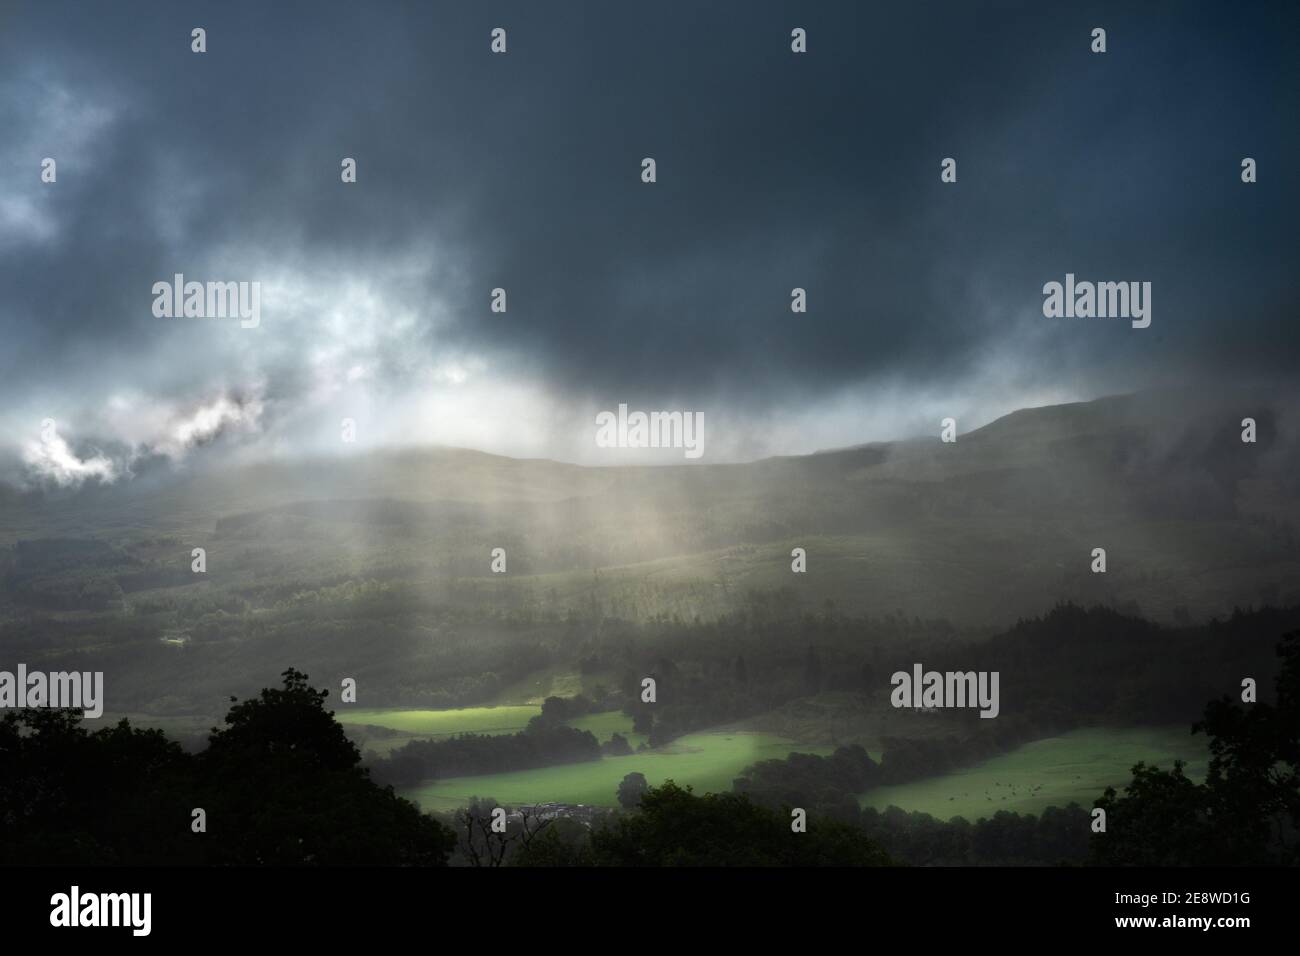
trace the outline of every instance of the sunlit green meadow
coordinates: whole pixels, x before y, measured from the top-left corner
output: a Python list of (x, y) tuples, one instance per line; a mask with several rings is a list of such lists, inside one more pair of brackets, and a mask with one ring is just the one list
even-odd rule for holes
[(615, 807), (617, 787), (626, 774), (640, 771), (652, 786), (671, 778), (680, 785), (691, 785), (698, 793), (730, 791), (735, 778), (748, 766), (762, 759), (783, 758), (795, 749), (823, 752), (812, 748), (800, 748), (787, 738), (737, 731), (721, 731), (686, 735), (666, 747), (620, 757), (607, 757), (602, 760), (507, 773), (447, 779), (404, 790), (401, 794), (418, 802), (425, 810), (448, 811), (465, 805), (472, 796), (490, 797), (509, 805), (557, 802)]
[(1175, 759), (1185, 760), (1188, 775), (1200, 781), (1207, 770), (1208, 754), (1205, 736), (1192, 736), (1187, 725), (1168, 727), (1124, 728), (1088, 728), (1026, 744), (1011, 752), (958, 771), (902, 785), (877, 788), (860, 796), (861, 805), (882, 810), (891, 805), (945, 819), (960, 816), (972, 821), (1001, 810), (1037, 814), (1050, 805), (1063, 807), (1074, 801), (1088, 809), (1109, 784), (1119, 790), (1131, 780), (1131, 767), (1140, 761), (1170, 770)]

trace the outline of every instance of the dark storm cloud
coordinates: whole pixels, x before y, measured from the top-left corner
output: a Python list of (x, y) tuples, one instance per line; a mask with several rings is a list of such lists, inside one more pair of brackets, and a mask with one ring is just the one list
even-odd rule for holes
[[(880, 380), (905, 394), (979, 389), (1060, 387), (1082, 396), (1191, 376), (1269, 376), (1295, 367), (1295, 115), (1299, 115), (1294, 6), (1109, 5), (1071, 11), (1053, 4), (512, 3), (30, 5), (6, 6), (3, 21), (6, 204), (0, 222), (5, 394), (95, 397), (125, 382), (186, 406), (257, 377), (270, 414), (287, 417), (318, 375), (304, 357), (321, 342), (309, 314), (277, 326), (271, 299), (256, 350), (229, 335), (210, 348), (150, 315), (150, 284), (182, 270), (199, 279), (379, 279), (385, 311), (399, 306), (417, 317), (401, 335), (373, 334), (367, 358), (389, 397), (418, 386), (420, 360), (482, 358), (500, 378), (525, 377), (576, 402), (726, 402), (734, 415), (814, 406), (828, 395)], [(1083, 279), (1152, 281), (1153, 325), (1043, 319), (1041, 285), (1069, 271)], [(57, 189), (36, 182), (44, 155), (60, 159)], [(508, 289), (508, 316), (488, 313), (489, 289)], [(339, 184), (341, 157), (358, 159), (358, 185)], [(507, 55), (487, 51), (490, 28), (509, 30)], [(1241, 157), (1259, 160), (1260, 183), (1240, 183)], [(809, 54), (790, 53), (789, 30), (808, 29)], [(207, 28), (209, 53), (189, 52), (191, 27)], [(808, 289), (809, 314), (789, 312), (793, 286)], [(1108, 29), (1108, 53), (1088, 51), (1091, 27)], [(939, 182), (939, 161), (957, 158), (958, 184)], [(639, 162), (654, 156), (660, 181), (642, 185)]]

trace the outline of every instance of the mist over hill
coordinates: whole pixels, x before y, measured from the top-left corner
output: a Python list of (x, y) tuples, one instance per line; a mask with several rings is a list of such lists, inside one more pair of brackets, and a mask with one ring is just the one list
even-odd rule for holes
[[(263, 596), (363, 580), (406, 581), (430, 601), (502, 608), (589, 608), (633, 620), (661, 614), (711, 618), (739, 607), (748, 591), (784, 589), (796, 604), (818, 610), (828, 601), (847, 612), (947, 618), (962, 625), (995, 626), (1068, 600), (1114, 604), (1165, 621), (1208, 618), (1237, 606), (1300, 599), (1298, 404), (1279, 395), (1154, 392), (1015, 412), (946, 444), (939, 436), (739, 464), (599, 468), (443, 448), (150, 473), (115, 484), (41, 494), (10, 492), (0, 506), (8, 615), (39, 607), (136, 613), (161, 601), (240, 600), (259, 607)], [(494, 547), (506, 550), (507, 572), (495, 575), (488, 567)], [(807, 551), (808, 573), (791, 573), (791, 550)], [(192, 548), (207, 551), (206, 573), (190, 572)], [(1094, 548), (1106, 549), (1106, 573), (1090, 573)], [(99, 582), (80, 599), (72, 592), (86, 575)], [(1242, 442), (1244, 418), (1255, 420), (1256, 442)], [(57, 539), (95, 541), (80, 550)]]

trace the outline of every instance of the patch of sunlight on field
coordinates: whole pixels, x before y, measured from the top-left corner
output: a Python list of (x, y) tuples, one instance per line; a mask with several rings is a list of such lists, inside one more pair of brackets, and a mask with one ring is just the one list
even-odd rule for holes
[(529, 705), (467, 708), (444, 710), (354, 709), (339, 704), (335, 709), (335, 719), (342, 725), (372, 725), (423, 737), (438, 737), (465, 733), (488, 734), (512, 734), (523, 730), (532, 717), (540, 714), (540, 706)]
[(594, 675), (583, 675), (564, 667), (554, 667), (531, 673), (525, 678), (505, 688), (493, 697), (491, 702), (498, 706), (522, 704), (540, 705), (546, 697), (555, 696), (568, 698), (589, 692), (599, 685), (608, 687), (617, 686), (617, 675), (598, 674)]
[[(531, 718), (540, 714), (541, 707), (529, 705), (469, 708), (449, 710), (420, 710), (386, 709), (355, 710), (341, 707), (336, 710), (336, 719), (343, 725), (367, 725), (386, 728), (407, 735), (429, 738), (467, 733), (488, 734), (509, 734), (523, 730)], [(623, 734), (633, 747), (646, 738), (633, 732), (632, 718), (618, 711), (606, 711), (575, 718), (566, 722), (570, 727), (591, 732), (603, 744), (615, 733)]]
[(1009, 753), (971, 767), (908, 784), (877, 788), (859, 796), (862, 805), (882, 810), (891, 805), (945, 819), (960, 815), (971, 821), (990, 816), (1000, 810), (1037, 814), (1050, 805), (1063, 807), (1073, 801), (1088, 809), (1108, 785), (1120, 790), (1131, 780), (1131, 767), (1139, 761), (1170, 770), (1176, 758), (1186, 761), (1185, 772), (1195, 780), (1203, 780), (1208, 764), (1207, 740), (1203, 735), (1193, 736), (1185, 725), (1167, 727), (1115, 728), (1088, 728), (1026, 744)]
[(652, 786), (671, 778), (681, 786), (692, 785), (697, 793), (730, 791), (734, 779), (748, 766), (763, 759), (782, 759), (793, 750), (826, 753), (824, 749), (801, 748), (783, 737), (734, 731), (689, 734), (662, 748), (621, 757), (606, 757), (597, 761), (482, 776), (453, 778), (402, 790), (402, 795), (418, 802), (424, 810), (447, 811), (466, 805), (471, 796), (490, 797), (507, 806), (557, 802), (615, 807), (617, 787), (626, 774), (640, 771)]

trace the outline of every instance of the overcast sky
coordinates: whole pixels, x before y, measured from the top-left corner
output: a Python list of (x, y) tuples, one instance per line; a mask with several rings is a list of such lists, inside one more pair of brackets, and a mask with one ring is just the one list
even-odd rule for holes
[[(1176, 383), (1272, 379), (1297, 368), (1297, 137), (1300, 15), (1295, 4), (1100, 4), (593, 2), (59, 3), (0, 3), (0, 456), (6, 477), (71, 482), (93, 475), (120, 477), (148, 455), (184, 462), (434, 443), (583, 462), (608, 461), (594, 444), (594, 414), (608, 408), (703, 412), (707, 461), (744, 459), (938, 431), (943, 415), (971, 428), (1011, 409)], [(1070, 271), (1081, 280), (1152, 282), (1152, 323), (1043, 317), (1043, 285)], [(261, 282), (260, 321), (154, 317), (152, 285), (179, 272), (188, 279)], [(1258, 160), (1258, 183), (1241, 183), (1242, 157)], [(507, 29), (507, 54), (490, 52), (492, 28)], [(793, 287), (807, 289), (808, 313), (790, 312)], [(489, 311), (492, 288), (506, 288), (508, 312)], [(807, 29), (807, 54), (790, 51), (792, 28)], [(1107, 29), (1107, 53), (1090, 52), (1092, 28)], [(357, 159), (357, 183), (340, 182), (342, 158)], [(355, 446), (340, 442), (342, 418), (357, 421)], [(957, 183), (940, 182), (943, 158), (957, 159)], [(191, 52), (192, 28), (206, 28), (207, 53)], [(657, 160), (657, 183), (641, 182), (642, 158)], [(41, 182), (43, 158), (57, 160), (57, 183)]]

